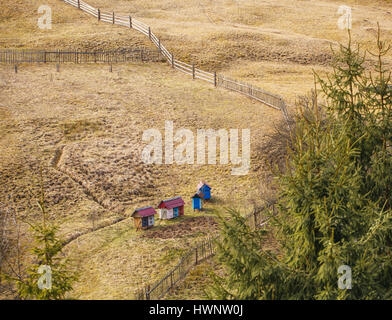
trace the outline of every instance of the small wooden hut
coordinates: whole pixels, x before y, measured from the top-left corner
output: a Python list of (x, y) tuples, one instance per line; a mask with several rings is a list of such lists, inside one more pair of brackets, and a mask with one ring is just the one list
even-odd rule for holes
[(192, 196), (192, 207), (195, 212), (195, 210), (199, 211), (202, 210), (201, 195), (203, 194), (200, 192), (198, 192)]
[(200, 195), (203, 200), (207, 200), (211, 199), (211, 187), (205, 182), (200, 182), (197, 187), (197, 191), (200, 192)]
[(185, 203), (181, 197), (177, 197), (169, 199), (165, 200), (162, 200), (158, 206), (159, 210), (159, 218), (162, 219), (170, 219), (185, 215), (184, 214), (184, 207)]
[(134, 218), (134, 223), (137, 230), (144, 229), (144, 230), (153, 227), (155, 223), (155, 220), (154, 215), (157, 214), (157, 213), (154, 208), (150, 206), (151, 207), (147, 207), (136, 209), (131, 216)]

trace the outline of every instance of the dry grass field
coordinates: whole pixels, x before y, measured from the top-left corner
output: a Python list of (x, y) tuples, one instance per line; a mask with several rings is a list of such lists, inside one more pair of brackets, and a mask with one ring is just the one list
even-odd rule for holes
[[(258, 161), (253, 161), (250, 175), (231, 176), (231, 165), (146, 165), (140, 161), (143, 131), (150, 128), (164, 129), (164, 120), (171, 119), (176, 128), (187, 128), (195, 132), (196, 128), (250, 128), (252, 133), (252, 146), (254, 150), (281, 115), (278, 111), (258, 104), (239, 95), (219, 89), (200, 81), (189, 81), (185, 75), (175, 72), (162, 63), (148, 64), (113, 65), (113, 73), (104, 65), (62, 65), (58, 74), (54, 65), (21, 65), (17, 75), (10, 66), (0, 66), (2, 107), (3, 115), (1, 122), (1, 197), (13, 201), (20, 215), (32, 220), (37, 218), (38, 211), (34, 203), (34, 195), (39, 191), (38, 167), (43, 166), (47, 200), (52, 219), (60, 226), (60, 233), (66, 240), (85, 233), (66, 247), (70, 257), (75, 258), (83, 278), (74, 290), (78, 298), (128, 298), (130, 288), (136, 289), (136, 281), (151, 281), (169, 270), (157, 268), (156, 264), (140, 266), (140, 256), (146, 252), (160, 262), (162, 249), (189, 248), (214, 230), (214, 222), (202, 223), (202, 227), (185, 233), (173, 231), (162, 236), (142, 237), (135, 232), (130, 214), (134, 208), (146, 205), (157, 205), (160, 199), (181, 195), (187, 203), (186, 216), (198, 216), (190, 208), (191, 196), (199, 180), (206, 179), (214, 188), (214, 198), (203, 215), (214, 215), (225, 206), (234, 206), (245, 211), (250, 209), (249, 201), (257, 195), (260, 185), (257, 178), (260, 173)], [(117, 282), (113, 287), (117, 294), (105, 289), (103, 271), (111, 280), (111, 274), (100, 267), (115, 267), (106, 261), (117, 263), (114, 258), (108, 257), (109, 252), (135, 265), (121, 264), (125, 292)], [(96, 227), (114, 224), (94, 232), (89, 216), (92, 212), (97, 213)], [(173, 256), (170, 262), (174, 264), (179, 256)], [(89, 277), (100, 280), (95, 284)], [(98, 259), (94, 265), (91, 259)], [(159, 228), (167, 223), (161, 222)]]
[[(174, 265), (185, 250), (207, 236), (216, 233), (217, 227), (212, 218), (229, 206), (247, 212), (262, 190), (269, 187), (260, 183), (264, 168), (259, 147), (282, 117), (280, 112), (238, 94), (221, 89), (174, 71), (164, 63), (129, 63), (113, 65), (113, 73), (105, 64), (61, 65), (59, 73), (54, 65), (20, 65), (18, 74), (14, 73), (13, 66), (0, 65), (0, 202), (15, 208), (20, 216), (30, 221), (37, 219), (38, 211), (35, 202), (39, 189), (39, 167), (43, 168), (46, 196), (50, 217), (60, 228), (60, 235), (65, 239), (75, 239), (65, 246), (65, 254), (72, 259), (81, 277), (69, 297), (80, 299), (131, 299), (136, 289), (161, 277)], [(290, 104), (313, 87), (312, 69), (325, 74), (330, 68), (331, 55), (330, 46), (346, 39), (346, 32), (337, 28), (339, 1), (233, 0), (194, 0), (126, 1), (88, 0), (88, 4), (118, 13), (129, 14), (150, 25), (168, 49), (184, 62), (193, 62), (209, 71), (215, 71), (256, 85), (283, 96)], [(37, 25), (39, 1), (3, 0), (0, 6), (0, 48), (107, 49), (152, 46), (145, 36), (133, 30), (98, 22), (92, 17), (58, 0), (46, 0), (53, 12), (53, 30), (39, 30)], [(251, 170), (247, 176), (231, 176), (231, 165), (146, 165), (141, 160), (142, 134), (145, 129), (156, 128), (164, 132), (165, 119), (173, 121), (175, 129), (186, 128), (195, 133), (197, 129), (251, 128)], [(348, 0), (344, 3), (353, 7), (353, 39), (367, 48), (372, 49), (378, 20), (382, 27), (384, 37), (392, 39), (392, 5), (391, 1)], [(185, 217), (170, 222), (158, 222), (156, 228), (145, 232), (137, 232), (130, 217), (133, 209), (147, 205), (157, 205), (160, 199), (181, 195), (186, 203)], [(178, 289), (169, 295), (170, 299), (202, 297), (206, 281), (198, 283), (214, 266), (206, 263), (196, 269)], [(190, 197), (198, 182), (204, 178), (213, 186), (214, 201), (208, 204), (203, 214), (192, 213)], [(31, 235), (27, 227), (23, 227), (23, 240), (28, 243)], [(14, 297), (12, 292), (2, 291), (0, 297)], [(90, 220), (93, 214), (96, 218), (95, 224)]]
[[(342, 3), (334, 0), (215, 0), (162, 0), (145, 1), (135, 0), (89, 0), (88, 3), (103, 10), (123, 15), (131, 14), (139, 20), (151, 26), (154, 32), (171, 52), (180, 60), (201, 66), (207, 71), (214, 71), (239, 78), (281, 95), (293, 104), (297, 95), (309, 91), (313, 86), (312, 69), (322, 73), (327, 71), (331, 58), (330, 45), (334, 46), (339, 42), (346, 42), (347, 32), (338, 28), (337, 23), (339, 18), (338, 9)], [(49, 0), (44, 3), (52, 7), (53, 17), (53, 27), (50, 31), (37, 29), (38, 7), (43, 4), (38, 0), (33, 0), (28, 2), (4, 0), (2, 5), (5, 9), (0, 14), (0, 47), (25, 48), (75, 48), (92, 50), (136, 46), (152, 46), (146, 36), (134, 30), (130, 31), (123, 27), (98, 22), (95, 18), (84, 13), (59, 0)], [(388, 0), (348, 0), (343, 4), (352, 7), (353, 21), (353, 39), (367, 49), (373, 49), (378, 22), (381, 23), (384, 38), (392, 38), (392, 3)]]

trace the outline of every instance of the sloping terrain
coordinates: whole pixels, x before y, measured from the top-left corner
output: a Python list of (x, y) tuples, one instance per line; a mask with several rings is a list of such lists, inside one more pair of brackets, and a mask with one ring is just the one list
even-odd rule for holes
[[(43, 168), (46, 198), (51, 220), (59, 224), (61, 237), (70, 241), (65, 249), (67, 256), (72, 258), (81, 277), (70, 297), (81, 298), (130, 299), (137, 288), (164, 275), (185, 250), (216, 230), (216, 225), (210, 219), (226, 207), (238, 208), (246, 212), (259, 197), (260, 190), (269, 186), (260, 183), (264, 171), (263, 156), (258, 148), (282, 117), (280, 112), (239, 95), (187, 77), (173, 70), (163, 63), (132, 63), (113, 66), (113, 72), (105, 65), (61, 65), (59, 74), (54, 65), (21, 65), (16, 75), (12, 66), (0, 65), (0, 200), (28, 221), (34, 221), (39, 217), (36, 202), (39, 192), (39, 167)], [(339, 2), (332, 1), (237, 0), (199, 1), (166, 0), (162, 1), (115, 1), (91, 0), (91, 5), (125, 14), (129, 13), (151, 26), (167, 47), (180, 59), (254, 84), (281, 95), (290, 102), (313, 87), (312, 69), (322, 72), (329, 71), (330, 57), (329, 44), (346, 39), (346, 33), (337, 28)], [(152, 46), (147, 37), (133, 30), (101, 23), (59, 0), (47, 0), (53, 12), (53, 30), (40, 30), (37, 26), (39, 1), (3, 0), (0, 7), (0, 48), (60, 48), (92, 50)], [(190, 129), (196, 135), (196, 129), (214, 129), (249, 128), (251, 132), (251, 170), (247, 176), (231, 176), (232, 165), (147, 165), (141, 162), (142, 134), (146, 129), (157, 128), (164, 135), (165, 120), (173, 121), (175, 130), (182, 128)], [(353, 1), (345, 3), (353, 6), (354, 22), (353, 38), (370, 49), (377, 21), (381, 23), (386, 38), (392, 38), (392, 5), (387, 1)], [(159, 199), (182, 195), (186, 203), (185, 217), (175, 221), (159, 222), (156, 228), (143, 233), (135, 231), (130, 214), (136, 207), (159, 204)], [(213, 200), (202, 214), (191, 212), (190, 198), (198, 182), (205, 179), (213, 186)], [(25, 225), (21, 235), (27, 243), (32, 235)], [(170, 296), (178, 299), (186, 285)], [(12, 297), (12, 293), (0, 292), (0, 297)], [(190, 282), (196, 284), (197, 270)]]
[[(181, 230), (165, 231), (151, 230), (152, 236), (138, 237), (129, 214), (136, 208), (148, 205), (156, 206), (161, 199), (181, 195), (186, 203), (186, 216), (200, 216), (190, 210), (191, 198), (199, 181), (206, 180), (213, 186), (214, 201), (208, 204), (203, 214), (213, 216), (224, 207), (232, 206), (249, 211), (249, 202), (257, 196), (260, 185), (258, 181), (260, 163), (257, 148), (271, 128), (271, 124), (281, 119), (281, 113), (237, 94), (216, 88), (201, 81), (191, 81), (184, 75), (169, 68), (163, 63), (133, 63), (113, 66), (113, 73), (104, 65), (62, 65), (58, 74), (55, 65), (32, 66), (23, 64), (16, 75), (10, 66), (0, 66), (2, 116), (0, 120), (1, 176), (0, 196), (9, 206), (13, 202), (20, 215), (29, 221), (35, 221), (39, 216), (36, 200), (39, 195), (39, 167), (43, 168), (47, 204), (51, 220), (59, 225), (62, 238), (74, 240), (66, 247), (70, 257), (75, 259), (82, 278), (74, 294), (80, 298), (129, 298), (129, 293), (144, 281), (152, 281), (168, 270), (152, 267), (151, 275), (145, 266), (138, 266), (145, 276), (141, 282), (133, 267), (122, 266), (123, 285), (118, 285), (117, 294), (103, 289), (107, 283), (97, 282), (94, 287), (84, 287), (83, 283), (92, 283), (90, 276), (103, 281), (104, 277), (98, 275), (111, 259), (107, 260), (107, 252), (122, 252), (121, 258), (137, 262), (146, 251), (160, 262), (160, 247), (177, 248), (168, 265), (175, 263), (181, 250), (194, 245), (214, 230), (214, 222), (195, 223), (200, 227), (188, 229), (183, 223)], [(196, 137), (198, 128), (212, 129), (251, 128), (252, 159), (250, 173), (244, 176), (231, 176), (232, 164), (202, 165), (147, 165), (141, 162), (142, 134), (146, 129), (157, 128), (164, 134), (165, 119), (173, 121), (175, 130), (182, 128), (190, 129)], [(94, 250), (98, 250), (94, 269), (88, 271)], [(130, 241), (133, 249), (124, 251), (124, 245)], [(31, 237), (26, 227), (23, 231), (26, 240)], [(119, 238), (115, 244), (111, 241), (117, 232)], [(102, 243), (95, 249), (91, 248), (95, 243)], [(161, 222), (158, 227), (163, 228), (167, 222)], [(108, 272), (108, 283), (113, 280)], [(155, 231), (164, 236), (155, 236)]]
[[(91, 0), (87, 2), (93, 6), (109, 12), (113, 11), (122, 15), (131, 15), (151, 26), (154, 32), (174, 55), (182, 61), (195, 64), (210, 72), (215, 71), (247, 81), (273, 92), (283, 95), (290, 104), (294, 102), (296, 95), (305, 93), (313, 87), (312, 70), (320, 72), (327, 71), (331, 60), (330, 46), (347, 40), (347, 32), (338, 28), (338, 8), (342, 5), (339, 1), (325, 0), (310, 1), (306, 0), (287, 1), (283, 0), (219, 0), (215, 1), (201, 0), (182, 1), (176, 0), (153, 1), (127, 0), (108, 1), (104, 0)], [(137, 31), (99, 22), (94, 18), (59, 0), (50, 0), (45, 3), (52, 8), (53, 18), (53, 26), (51, 30), (40, 30), (37, 25), (39, 1), (34, 0), (27, 2), (5, 0), (0, 15), (0, 47), (49, 48), (66, 48), (90, 50), (130, 47), (135, 46), (152, 46), (147, 37)], [(353, 39), (368, 49), (374, 48), (374, 39), (378, 21), (381, 25), (384, 38), (392, 38), (392, 3), (387, 0), (370, 1), (366, 0), (350, 0), (343, 4), (352, 7), (353, 21)]]

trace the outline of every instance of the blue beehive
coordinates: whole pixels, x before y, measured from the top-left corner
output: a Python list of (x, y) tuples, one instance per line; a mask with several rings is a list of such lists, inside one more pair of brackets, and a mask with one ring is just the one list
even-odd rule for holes
[(200, 195), (202, 199), (207, 200), (211, 199), (211, 188), (208, 184), (204, 182), (200, 182), (197, 187), (198, 191), (198, 192), (202, 193)]
[(201, 210), (202, 206), (201, 208), (201, 199), (200, 192), (196, 193), (192, 198), (192, 206), (193, 210)]

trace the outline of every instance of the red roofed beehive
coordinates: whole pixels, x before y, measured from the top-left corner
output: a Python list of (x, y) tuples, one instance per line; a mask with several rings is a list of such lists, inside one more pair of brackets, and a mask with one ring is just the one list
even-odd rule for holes
[(137, 230), (142, 229), (147, 229), (153, 227), (155, 223), (154, 215), (157, 214), (157, 213), (153, 207), (143, 207), (145, 208), (140, 208), (135, 210), (131, 216), (135, 219), (134, 220), (135, 226)]
[(158, 206), (159, 210), (159, 218), (162, 219), (170, 219), (185, 215), (184, 214), (184, 207), (185, 203), (181, 197), (175, 197), (175, 198), (164, 200), (162, 200)]

